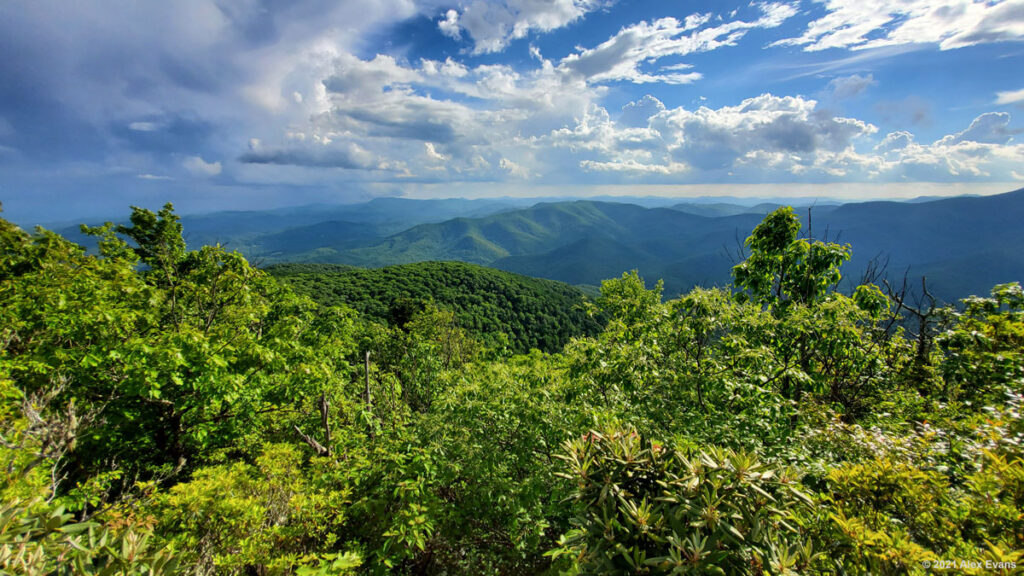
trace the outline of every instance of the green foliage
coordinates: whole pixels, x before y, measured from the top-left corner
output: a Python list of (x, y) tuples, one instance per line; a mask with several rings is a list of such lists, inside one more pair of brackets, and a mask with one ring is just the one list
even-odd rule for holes
[(767, 215), (762, 223), (757, 226), (744, 244), (751, 250), (748, 258), (733, 269), (733, 275), (736, 286), (745, 290), (754, 300), (763, 305), (783, 308), (792, 303), (808, 304), (820, 301), (841, 279), (839, 268), (851, 255), (849, 246), (798, 238), (801, 226), (800, 221), (791, 207), (782, 207)]
[(52, 397), (27, 396), (0, 370), (0, 528), (0, 574), (154, 575), (175, 573), (179, 560), (170, 551), (153, 546), (150, 527), (142, 523), (121, 523), (115, 528), (93, 521), (76, 522), (60, 503), (54, 502), (55, 477), (61, 456), (75, 448), (77, 427), (75, 406), (69, 406), (59, 413), (51, 408)]
[(1024, 563), (1024, 522), (1020, 514), (1024, 501), (1024, 461), (1018, 458), (1009, 460), (986, 451), (981, 469), (970, 476), (962, 486), (952, 486), (943, 474), (886, 458), (842, 466), (830, 471), (828, 478), (830, 489), (826, 497), (830, 505), (835, 540), (841, 548), (836, 557), (849, 572), (865, 574), (900, 573), (918, 568), (922, 562), (953, 558)]
[(977, 402), (987, 402), (999, 397), (1004, 389), (1024, 380), (1024, 292), (1017, 282), (994, 286), (990, 298), (969, 298), (964, 300), (964, 310), (960, 312), (947, 310), (954, 324), (938, 337), (939, 345), (948, 356), (943, 368), (948, 397)]
[(58, 506), (16, 500), (5, 503), (0, 509), (0, 573), (32, 575), (40, 574), (114, 576), (151, 576), (177, 574), (179, 561), (170, 551), (153, 549), (152, 534), (146, 531), (124, 530), (116, 534), (94, 522), (73, 523), (73, 516)]
[(285, 573), (298, 567), (314, 568), (321, 565), (328, 575), (343, 573), (329, 570), (353, 569), (359, 565), (359, 555), (350, 551), (332, 560), (320, 554), (322, 550), (335, 548), (339, 543), (332, 527), (344, 523), (346, 510), (352, 493), (344, 486), (322, 481), (337, 473), (334, 466), (324, 462), (305, 470), (297, 447), (286, 445), (268, 445), (252, 465), (241, 462), (197, 470), (190, 481), (179, 484), (157, 497), (151, 511), (159, 520), (158, 531), (171, 547), (199, 573), (242, 574), (249, 566), (259, 566), (276, 573)]
[(792, 469), (774, 469), (760, 462), (756, 455), (713, 448), (693, 455), (645, 438), (628, 429), (600, 433), (592, 431), (578, 439), (567, 442), (564, 448), (568, 471), (564, 476), (575, 484), (573, 498), (577, 503), (577, 514), (572, 521), (576, 527), (564, 536), (553, 556), (571, 558), (573, 572), (584, 574), (637, 573), (658, 574), (786, 574), (805, 570), (819, 558), (810, 545), (805, 545), (791, 521), (810, 504), (810, 499), (799, 490), (799, 478)]
[[(1024, 420), (1024, 297), (1017, 283), (996, 286), (990, 298), (968, 298), (960, 308), (938, 309), (912, 335), (899, 315), (909, 309), (871, 284), (835, 292), (848, 247), (802, 239), (792, 210), (772, 212), (747, 240), (751, 256), (735, 270), (736, 288), (696, 289), (666, 303), (660, 282), (648, 289), (637, 270), (604, 282), (592, 305), (568, 287), (460, 264), (434, 263), (380, 270), (341, 270), (297, 265), (279, 269), (280, 282), (218, 246), (186, 250), (178, 216), (167, 206), (157, 213), (135, 208), (130, 225), (89, 228), (100, 240), (97, 255), (43, 229), (31, 235), (0, 219), (0, 531), (0, 569), (3, 573), (444, 574), (627, 573), (861, 574), (918, 573), (925, 562), (954, 558), (1024, 563)], [(555, 220), (588, 227), (608, 215), (560, 207)], [(318, 297), (320, 304), (292, 292), (289, 285)]]
[(269, 267), (268, 272), (278, 275), (299, 292), (307, 295), (323, 305), (342, 305), (350, 307), (371, 318), (402, 327), (412, 314), (429, 303), (453, 311), (458, 325), (483, 342), (493, 346), (506, 342), (513, 352), (526, 352), (533, 348), (551, 352), (559, 351), (571, 337), (597, 334), (601, 323), (584, 313), (582, 292), (562, 283), (532, 278), (458, 262), (426, 262), (375, 269), (351, 269), (344, 271), (323, 273), (321, 265), (293, 265)]
[[(3, 365), (24, 392), (53, 397), (55, 403), (74, 405), (85, 415), (77, 449), (66, 456), (69, 481), (82, 484), (90, 476), (111, 467), (143, 480), (172, 476), (210, 450), (230, 445), (253, 424), (253, 415), (281, 410), (282, 405), (319, 392), (325, 382), (346, 374), (344, 333), (324, 332), (344, 327), (317, 319), (311, 302), (293, 297), (268, 276), (249, 266), (242, 257), (213, 246), (185, 253), (176, 217), (167, 206), (158, 215), (136, 208), (132, 227), (119, 229), (138, 244), (134, 251), (148, 267), (140, 273), (133, 252), (106, 226), (92, 231), (104, 238), (98, 258), (50, 233), (21, 240), (25, 255), (17, 274), (6, 274), (0, 291), (4, 296), (0, 324), (4, 347)], [(330, 354), (327, 346), (342, 346)]]

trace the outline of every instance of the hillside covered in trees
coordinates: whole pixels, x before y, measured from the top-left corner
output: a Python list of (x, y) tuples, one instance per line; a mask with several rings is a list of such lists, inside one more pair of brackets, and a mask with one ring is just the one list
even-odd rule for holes
[[(664, 279), (666, 296), (676, 297), (698, 286), (708, 288), (729, 283), (732, 267), (742, 259), (742, 239), (764, 216), (780, 206), (780, 199), (749, 206), (737, 198), (677, 203), (670, 199), (620, 197), (584, 200), (559, 198), (485, 200), (380, 198), (359, 205), (312, 206), (271, 211), (227, 212), (181, 217), (189, 247), (219, 243), (242, 254), (257, 265), (309, 263), (375, 267), (430, 261), (462, 261), (580, 286), (596, 287), (600, 281), (636, 268), (643, 277)], [(876, 273), (871, 281), (927, 276), (931, 293), (945, 303), (954, 303), (965, 295), (986, 293), (994, 285), (1024, 276), (1024, 189), (984, 197), (923, 198), (910, 201), (874, 201), (837, 204), (804, 198), (795, 209), (804, 226), (818, 237), (851, 243), (856, 249), (845, 269), (844, 292), (853, 289), (868, 269)], [(76, 229), (64, 228), (61, 233), (79, 243), (95, 243)]]
[(534, 348), (548, 352), (557, 352), (573, 337), (596, 334), (600, 329), (600, 322), (584, 310), (584, 292), (563, 283), (533, 278), (460, 262), (429, 262), (372, 269), (364, 269), (302, 264), (276, 265), (266, 269), (270, 274), (286, 281), (296, 292), (309, 296), (320, 305), (329, 306), (343, 305), (353, 309), (365, 316), (402, 327), (418, 312), (431, 305), (452, 311), (459, 326), (484, 343), (500, 347), (505, 341), (513, 351), (522, 353)]
[[(382, 309), (363, 312), (298, 293), (325, 270), (281, 269), (283, 282), (216, 245), (187, 250), (180, 222), (169, 205), (157, 213), (135, 208), (129, 224), (87, 229), (98, 241), (98, 255), (43, 229), (31, 235), (0, 219), (0, 571), (12, 574), (895, 574), (921, 574), (948, 568), (963, 573), (1011, 574), (1024, 562), (1024, 294), (1019, 283), (1002, 284), (949, 308), (896, 284), (836, 290), (854, 246), (805, 238), (793, 209), (779, 208), (754, 225), (727, 286), (695, 289), (670, 300), (633, 271), (603, 282), (590, 312), (607, 320), (600, 331), (572, 338), (560, 351), (513, 354), (474, 337), (457, 319), (472, 309), (437, 297), (396, 326), (377, 321)], [(358, 286), (395, 277), (492, 279), (496, 291), (530, 283), (470, 268), (425, 265), (381, 271), (329, 271), (329, 281)], [(515, 306), (513, 293), (495, 306)]]

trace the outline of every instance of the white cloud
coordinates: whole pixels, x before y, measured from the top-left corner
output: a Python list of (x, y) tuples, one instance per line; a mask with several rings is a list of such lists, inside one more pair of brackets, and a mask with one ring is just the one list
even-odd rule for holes
[(272, 145), (255, 144), (239, 158), (247, 166), (272, 164), (314, 168), (333, 167), (371, 171), (386, 171), (409, 178), (443, 178), (442, 168), (452, 178), (486, 179), (523, 178), (536, 175), (529, 139), (548, 132), (552, 125), (570, 124), (603, 90), (589, 87), (582, 79), (565, 75), (543, 60), (537, 69), (520, 73), (506, 65), (488, 64), (471, 68), (449, 58), (443, 62), (424, 59), (412, 65), (381, 54), (366, 61), (346, 53), (331, 55), (329, 63), (323, 63), (318, 105), (304, 121), (294, 121), (281, 135), (261, 140), (284, 142)]
[(500, 168), (515, 177), (522, 178), (528, 178), (530, 174), (529, 170), (525, 167), (513, 161), (506, 158), (501, 158), (499, 162)]
[(759, 158), (761, 153), (768, 153), (773, 164), (780, 164), (779, 159), (783, 157), (788, 165), (811, 168), (818, 162), (822, 153), (837, 153), (851, 147), (855, 139), (872, 134), (877, 130), (873, 125), (856, 119), (840, 117), (818, 110), (816, 101), (796, 97), (781, 97), (765, 94), (742, 101), (738, 106), (715, 109), (702, 107), (695, 111), (689, 111), (681, 108), (664, 112), (651, 120), (651, 125), (672, 143), (672, 152), (675, 157), (695, 166), (707, 170), (728, 168), (740, 161), (748, 163)]
[(650, 117), (665, 110), (664, 104), (659, 100), (653, 96), (648, 94), (639, 100), (634, 102), (630, 102), (622, 108), (622, 113), (617, 121), (624, 126), (637, 127), (647, 127)]
[(904, 131), (888, 133), (883, 140), (873, 149), (882, 154), (895, 151), (903, 150), (914, 143), (914, 137), (911, 133)]
[(1024, 102), (1024, 89), (1020, 89), (1022, 90), (998, 92), (996, 97), (995, 104), (1000, 105), (1012, 104), (1022, 102)]
[(326, 168), (339, 168), (357, 170), (385, 169), (374, 155), (354, 142), (348, 141), (335, 142), (328, 136), (316, 135), (308, 141), (304, 133), (295, 134), (288, 146), (274, 147), (267, 147), (257, 140), (251, 141), (249, 150), (238, 158), (245, 164), (286, 165)]
[[(763, 94), (729, 107), (670, 108), (652, 95), (627, 104), (613, 117), (600, 103), (607, 89), (592, 83), (603, 77), (568, 70), (565, 60), (557, 65), (541, 58), (534, 70), (518, 70), (499, 64), (466, 65), (452, 60), (405, 63), (384, 55), (364, 60), (342, 53), (323, 67), (319, 111), (288, 128), (283, 146), (256, 145), (240, 158), (245, 164), (273, 164), (312, 169), (330, 167), (350, 169), (350, 178), (366, 181), (500, 181), (541, 178), (568, 181), (657, 181), (736, 179), (740, 181), (820, 180), (883, 181), (906, 178), (934, 180), (1011, 178), (1009, 166), (1020, 166), (1021, 148), (1010, 143), (1013, 134), (1008, 113), (981, 114), (969, 127), (930, 144), (918, 144), (908, 131), (876, 137), (877, 127), (860, 119), (841, 116), (804, 97)], [(874, 82), (873, 76), (853, 76), (836, 79), (830, 84), (832, 94), (850, 98)], [(692, 36), (689, 46), (712, 46), (729, 38), (709, 35), (697, 39), (710, 18), (690, 18), (691, 32), (670, 39), (670, 44)], [(681, 49), (656, 40), (651, 49), (636, 48), (641, 54), (656, 56)], [(674, 62), (656, 70), (669, 74), (688, 70)], [(636, 56), (619, 57), (627, 76)], [(612, 39), (624, 38), (625, 29)]]
[(558, 69), (581, 75), (592, 83), (624, 80), (636, 83), (649, 83), (688, 84), (700, 79), (702, 75), (698, 72), (683, 72), (690, 67), (682, 63), (666, 66), (655, 72), (643, 72), (643, 66), (664, 58), (711, 51), (726, 46), (733, 46), (752, 29), (776, 27), (798, 12), (793, 5), (782, 3), (761, 3), (756, 5), (761, 13), (759, 18), (750, 22), (737, 20), (706, 27), (712, 19), (708, 14), (691, 15), (682, 22), (674, 18), (664, 18), (649, 22), (641, 22), (624, 28), (611, 38), (594, 48), (582, 50), (563, 59)]
[(580, 162), (580, 167), (585, 170), (599, 172), (607, 172), (630, 173), (638, 175), (648, 174), (663, 175), (679, 174), (688, 171), (689, 167), (685, 164), (673, 162), (669, 162), (665, 164), (653, 164), (645, 163), (635, 160), (612, 161), (604, 162), (589, 160), (584, 160)]
[(438, 25), (442, 32), (458, 40), (464, 30), (474, 43), (473, 54), (500, 52), (513, 40), (526, 37), (532, 31), (547, 32), (563, 27), (580, 19), (590, 12), (610, 5), (612, 0), (475, 0), (467, 5), (462, 11), (448, 10)]
[(837, 100), (853, 98), (861, 94), (869, 88), (877, 83), (874, 79), (872, 74), (868, 74), (864, 76), (854, 74), (850, 76), (835, 78), (829, 82), (828, 87), (832, 97)]
[(444, 18), (438, 21), (438, 28), (443, 34), (456, 40), (461, 40), (461, 30), (459, 22), (459, 15), (457, 10), (449, 9), (446, 13)]
[(188, 172), (194, 176), (201, 177), (211, 177), (219, 175), (222, 170), (222, 166), (219, 161), (213, 162), (207, 162), (199, 156), (192, 156), (185, 159), (182, 165)]
[[(835, 179), (882, 182), (905, 179), (919, 181), (1008, 181), (1014, 178), (1012, 171), (1024, 163), (1024, 145), (1011, 143), (1010, 117), (1003, 112), (979, 115), (967, 129), (944, 137), (931, 144), (918, 144), (910, 132), (894, 132), (874, 140), (875, 126), (854, 118), (840, 117), (818, 107), (814, 100), (765, 94), (729, 107), (688, 109), (659, 109), (653, 98), (646, 98), (625, 108), (646, 108), (653, 111), (641, 125), (642, 112), (630, 122), (612, 122), (604, 109), (594, 105), (572, 128), (557, 129), (537, 142), (538, 146), (564, 150), (585, 173), (652, 178), (657, 182), (669, 177), (707, 179), (726, 177), (733, 181), (778, 181)], [(564, 163), (566, 159), (553, 153), (546, 153)]]
[[(930, 145), (918, 144), (908, 132), (876, 136), (876, 126), (857, 118), (840, 116), (805, 97), (764, 94), (728, 107), (670, 108), (650, 94), (611, 114), (601, 105), (609, 81), (680, 83), (698, 73), (677, 57), (733, 45), (753, 29), (777, 26), (796, 12), (791, 4), (753, 4), (754, 17), (730, 21), (704, 14), (628, 26), (595, 48), (580, 48), (559, 62), (548, 61), (535, 49), (526, 69), (502, 64), (467, 65), (452, 58), (407, 62), (385, 54), (363, 60), (346, 51), (324, 51), (306, 71), (318, 80), (300, 104), (305, 117), (295, 116), (278, 134), (252, 133), (273, 144), (254, 146), (240, 157), (244, 169), (258, 171), (271, 164), (286, 170), (347, 169), (346, 179), (367, 182), (511, 181), (517, 179), (546, 179), (550, 181), (651, 181), (842, 179), (856, 181), (903, 178), (1011, 178), (1005, 167), (1018, 158), (1019, 149), (1009, 144), (1013, 132), (1007, 115), (984, 115), (968, 128)], [(853, 98), (875, 82), (868, 74), (833, 79), (828, 94), (836, 98)]]
[(1009, 115), (1002, 113), (987, 113), (979, 116), (965, 130), (945, 136), (930, 144), (918, 144), (911, 133), (903, 132), (889, 133), (873, 150), (880, 155), (877, 160), (877, 174), (890, 179), (901, 178), (919, 181), (989, 180), (998, 181), (1008, 181), (1013, 179), (1013, 169), (1024, 162), (1024, 145), (1010, 143)]
[(794, 175), (845, 173), (865, 161), (852, 150), (858, 140), (875, 132), (874, 126), (856, 119), (839, 117), (817, 109), (815, 101), (794, 97), (779, 97), (766, 94), (743, 101), (738, 106), (690, 110), (679, 108), (669, 109), (651, 96), (623, 108), (637, 114), (625, 122), (612, 122), (604, 109), (594, 105), (573, 127), (553, 131), (543, 140), (544, 144), (567, 150), (579, 157), (578, 165), (585, 171), (658, 175), (688, 174), (697, 175), (729, 174), (737, 170), (750, 174), (783, 173)]
[(965, 142), (972, 142), (992, 144), (1007, 144), (1017, 131), (1010, 129), (1009, 125), (1011, 118), (1009, 114), (1004, 112), (990, 112), (978, 116), (967, 129), (955, 134), (945, 136), (937, 144), (947, 145), (958, 144)]
[(425, 142), (424, 145), (426, 154), (428, 158), (441, 162), (444, 162), (448, 160), (448, 157), (441, 153), (437, 151), (433, 143), (431, 142)]
[(811, 22), (801, 36), (777, 41), (775, 45), (788, 45), (803, 46), (805, 51), (817, 51), (832, 48), (865, 49), (902, 44), (937, 43), (943, 50), (960, 48), (977, 44), (1024, 39), (1024, 0), (814, 0), (824, 5), (825, 15)]

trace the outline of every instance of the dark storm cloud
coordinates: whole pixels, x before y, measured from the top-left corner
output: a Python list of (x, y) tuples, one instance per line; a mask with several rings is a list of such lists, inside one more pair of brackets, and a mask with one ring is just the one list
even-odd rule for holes
[(179, 115), (173, 114), (146, 115), (111, 126), (111, 133), (124, 145), (132, 150), (162, 152), (190, 151), (199, 150), (206, 146), (208, 139), (215, 133), (215, 125), (192, 114), (186, 115)]
[(238, 157), (240, 162), (254, 164), (268, 164), (367, 170), (375, 168), (372, 155), (353, 144), (296, 148), (255, 148)]
[[(425, 115), (413, 114), (406, 118), (398, 119), (369, 110), (362, 109), (358, 110), (343, 111), (344, 115), (363, 124), (367, 127), (367, 134), (372, 136), (411, 139), (439, 143), (450, 143), (456, 140), (457, 136), (454, 128), (451, 124), (433, 119)], [(429, 111), (424, 107), (423, 112)]]

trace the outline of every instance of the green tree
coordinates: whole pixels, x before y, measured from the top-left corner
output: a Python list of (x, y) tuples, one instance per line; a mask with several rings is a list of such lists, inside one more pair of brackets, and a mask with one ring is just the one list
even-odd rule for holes
[(791, 303), (809, 304), (820, 301), (841, 278), (840, 266), (850, 258), (850, 246), (811, 240), (798, 237), (801, 227), (800, 220), (791, 207), (782, 207), (769, 214), (753, 231), (744, 243), (751, 252), (746, 260), (733, 268), (734, 283), (755, 301), (763, 305), (783, 310)]

